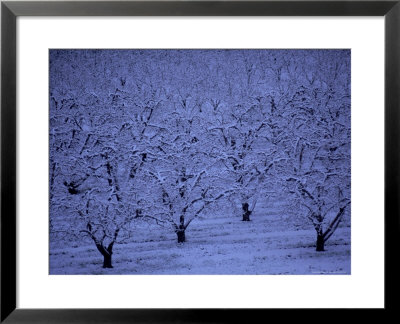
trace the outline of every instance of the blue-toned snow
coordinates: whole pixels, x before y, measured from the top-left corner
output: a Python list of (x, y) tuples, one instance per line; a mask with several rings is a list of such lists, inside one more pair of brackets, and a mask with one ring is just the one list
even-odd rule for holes
[[(50, 127), (49, 131), (50, 249), (49, 274), (350, 274), (351, 255), (350, 221), (350, 50), (50, 50)], [(112, 269), (102, 269), (103, 257), (95, 246), (102, 242), (105, 248), (113, 242)], [(317, 232), (326, 235), (325, 252), (315, 252)], [(185, 226), (186, 242), (178, 243), (176, 233), (180, 226)], [(241, 220), (245, 209), (252, 211), (249, 222)]]

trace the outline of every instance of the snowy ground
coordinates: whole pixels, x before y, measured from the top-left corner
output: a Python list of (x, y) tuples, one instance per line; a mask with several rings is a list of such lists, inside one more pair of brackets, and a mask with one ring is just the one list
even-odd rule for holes
[(113, 269), (102, 269), (102, 257), (92, 242), (82, 246), (76, 244), (68, 248), (60, 248), (52, 247), (50, 255), (50, 274), (240, 274), (350, 274), (350, 225), (341, 225), (327, 243), (325, 252), (315, 252), (315, 230), (308, 224), (288, 224), (287, 220), (265, 217), (255, 214), (251, 222), (243, 222), (238, 218), (195, 219), (189, 227), (186, 234), (187, 242), (183, 244), (178, 244), (174, 232), (152, 225), (140, 224), (131, 243), (115, 245), (113, 257)]

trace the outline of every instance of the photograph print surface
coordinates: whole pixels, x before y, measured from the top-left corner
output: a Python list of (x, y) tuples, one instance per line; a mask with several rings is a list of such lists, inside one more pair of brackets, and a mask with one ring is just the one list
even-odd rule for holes
[(346, 49), (313, 50), (215, 49), (171, 50), (50, 49), (49, 55), (49, 274), (58, 274), (205, 275), (351, 274), (351, 195), (351, 51)]

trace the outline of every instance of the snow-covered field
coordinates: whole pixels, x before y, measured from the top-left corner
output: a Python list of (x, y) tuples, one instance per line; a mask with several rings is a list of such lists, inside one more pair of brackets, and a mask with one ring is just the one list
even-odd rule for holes
[(139, 224), (135, 232), (133, 242), (115, 245), (113, 257), (113, 269), (102, 269), (103, 259), (93, 243), (87, 242), (87, 245), (74, 245), (68, 248), (52, 248), (50, 255), (50, 274), (170, 274), (296, 274), (350, 274), (350, 225), (343, 224), (326, 243), (326, 252), (315, 252), (315, 230), (307, 223), (294, 223), (282, 218), (254, 215), (251, 222), (243, 222), (236, 217), (196, 219), (188, 229), (186, 234), (187, 242), (178, 245), (176, 235), (171, 231), (151, 224)]

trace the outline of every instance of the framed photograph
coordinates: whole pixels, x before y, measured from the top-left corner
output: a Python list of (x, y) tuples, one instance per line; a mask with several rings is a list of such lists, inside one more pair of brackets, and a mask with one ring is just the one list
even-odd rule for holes
[(395, 309), (394, 291), (399, 284), (392, 261), (398, 247), (399, 83), (399, 27), (400, 4), (396, 1), (89, 1), (5, 2), (1, 3), (1, 196), (1, 322), (122, 322), (232, 322), (252, 316), (264, 316), (272, 309)]

